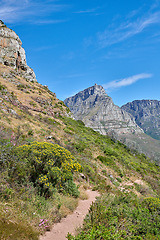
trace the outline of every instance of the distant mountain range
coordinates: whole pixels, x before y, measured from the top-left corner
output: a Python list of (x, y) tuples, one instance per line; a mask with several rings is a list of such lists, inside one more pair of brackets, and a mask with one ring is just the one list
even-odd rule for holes
[[(159, 134), (159, 124), (158, 120), (159, 112), (159, 102), (146, 100), (142, 101), (142, 107), (141, 105), (141, 101), (134, 101), (133, 103), (127, 104), (121, 108), (117, 106), (113, 103), (112, 98), (107, 95), (103, 87), (99, 85), (95, 84), (95, 85), (84, 90), (78, 93), (74, 96), (67, 98), (64, 102), (70, 109), (74, 116), (75, 120), (82, 120), (86, 126), (90, 127), (104, 135), (108, 135), (117, 140), (121, 141), (129, 147), (138, 150), (138, 151), (146, 154), (150, 157), (156, 159), (154, 160), (160, 161), (160, 142), (148, 136), (151, 131), (153, 133), (153, 129), (155, 129), (155, 133)], [(152, 123), (152, 128), (150, 128), (151, 122), (154, 122), (154, 127)], [(156, 115), (156, 119), (154, 121), (152, 120)], [(138, 109), (136, 111), (132, 109)], [(148, 119), (148, 125), (146, 124)], [(153, 137), (154, 134), (150, 135)], [(151, 107), (146, 107), (149, 105)], [(147, 118), (146, 116), (150, 116)], [(146, 118), (146, 122), (144, 121)], [(143, 133), (146, 132), (147, 134)]]
[(137, 133), (143, 133), (143, 131), (136, 123), (133, 117), (125, 111), (119, 107), (115, 105), (110, 97), (106, 93), (103, 87), (99, 85), (95, 84), (95, 85), (84, 90), (80, 92), (74, 96), (66, 99), (64, 102), (70, 109), (74, 116), (76, 120), (82, 120), (86, 126), (90, 127), (104, 135), (115, 131), (117, 135), (133, 133), (139, 134)]
[(156, 100), (135, 100), (135, 101), (128, 103), (122, 106), (121, 108), (129, 113), (134, 117), (137, 124), (143, 129), (145, 133), (158, 140), (160, 140), (160, 101)]

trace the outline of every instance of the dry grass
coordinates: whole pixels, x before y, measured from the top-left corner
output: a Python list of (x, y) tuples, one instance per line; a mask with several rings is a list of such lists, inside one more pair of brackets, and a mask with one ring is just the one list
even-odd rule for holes
[(88, 184), (85, 184), (81, 186), (80, 185), (79, 190), (80, 193), (79, 198), (82, 200), (87, 200), (88, 198), (88, 196), (86, 192), (86, 189), (88, 189)]
[(88, 196), (85, 190), (81, 190), (80, 193), (79, 199), (80, 198), (82, 200), (87, 200), (88, 198)]
[(71, 214), (71, 211), (64, 205), (61, 206), (59, 211), (62, 218), (67, 216), (67, 215)]

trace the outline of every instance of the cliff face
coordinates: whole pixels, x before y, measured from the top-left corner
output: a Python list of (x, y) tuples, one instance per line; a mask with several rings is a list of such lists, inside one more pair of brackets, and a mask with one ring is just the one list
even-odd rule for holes
[[(9, 29), (0, 21), (0, 126), (5, 129), (8, 129), (12, 128), (12, 130), (21, 128), (25, 131), (39, 131), (39, 135), (50, 134), (50, 130), (45, 127), (46, 123), (50, 122), (52, 125), (56, 125), (57, 123), (56, 119), (60, 116), (70, 116), (70, 112), (63, 102), (56, 98), (56, 94), (50, 91), (47, 86), (43, 86), (36, 81), (35, 75), (33, 71), (26, 63), (25, 50), (21, 47), (22, 43), (16, 33)], [(45, 129), (43, 133), (40, 129)]]
[[(103, 87), (95, 84), (95, 85), (85, 90), (80, 92), (74, 96), (66, 99), (64, 102), (70, 109), (74, 116), (76, 120), (82, 120), (86, 126), (90, 127), (104, 135), (108, 135), (115, 139), (120, 141), (126, 145), (130, 148), (138, 151), (138, 152), (146, 154), (149, 157), (156, 160), (159, 165), (160, 158), (160, 154), (159, 150), (160, 142), (152, 138), (144, 133), (143, 129), (139, 127), (135, 121), (135, 117), (130, 114), (132, 112), (127, 112), (125, 107), (121, 108), (115, 105), (112, 100), (105, 92)], [(159, 111), (157, 108), (157, 112)]]
[(74, 116), (76, 120), (82, 120), (86, 126), (90, 127), (104, 135), (109, 133), (110, 134), (114, 132), (119, 135), (124, 134), (138, 133), (142, 133), (143, 131), (135, 122), (134, 118), (130, 116), (127, 112), (115, 105), (112, 100), (105, 92), (102, 86), (95, 84), (95, 85), (85, 90), (80, 92), (74, 96), (66, 99), (64, 102), (70, 109)]
[(22, 47), (22, 43), (17, 34), (13, 31), (5, 26), (3, 22), (0, 19), (0, 63), (4, 64), (4, 65), (12, 67), (15, 70), (17, 70), (18, 74), (31, 81), (36, 81), (36, 77), (34, 71), (27, 65), (26, 60), (25, 50)]
[(160, 140), (160, 101), (156, 100), (135, 100), (135, 101), (128, 103), (127, 104), (122, 106), (122, 109), (126, 111), (132, 115), (135, 119), (136, 123), (143, 129), (145, 133), (156, 139)]

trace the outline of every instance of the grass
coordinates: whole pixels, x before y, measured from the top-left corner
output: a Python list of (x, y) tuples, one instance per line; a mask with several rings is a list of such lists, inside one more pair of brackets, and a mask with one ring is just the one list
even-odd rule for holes
[[(117, 226), (123, 231), (121, 224), (125, 229), (125, 224), (130, 227), (127, 221), (129, 221), (125, 215), (121, 217), (120, 207), (130, 213), (134, 222), (133, 212), (129, 212), (126, 204), (133, 209), (142, 202), (138, 202), (145, 197), (152, 197), (156, 199), (160, 196), (160, 168), (153, 162), (142, 154), (135, 151), (131, 150), (121, 143), (114, 141), (107, 136), (103, 136), (91, 129), (84, 126), (83, 121), (76, 121), (66, 116), (66, 111), (69, 115), (69, 109), (61, 102), (48, 89), (37, 83), (26, 82), (26, 80), (16, 75), (10, 82), (8, 78), (0, 78), (1, 83), (0, 90), (2, 91), (6, 90), (4, 95), (0, 98), (5, 105), (15, 110), (20, 118), (15, 118), (7, 112), (0, 111), (0, 120), (1, 124), (0, 133), (0, 149), (1, 151), (0, 160), (0, 223), (1, 239), (37, 239), (38, 234), (51, 227), (54, 222), (58, 222), (61, 218), (75, 210), (79, 200), (71, 196), (64, 192), (59, 193), (56, 187), (50, 197), (46, 198), (37, 192), (34, 184), (19, 184), (15, 181), (10, 181), (8, 174), (9, 169), (7, 162), (9, 158), (8, 152), (3, 149), (13, 145), (17, 146), (34, 142), (32, 141), (50, 142), (58, 144), (71, 152), (78, 162), (82, 165), (82, 169), (85, 179), (82, 179), (79, 173), (75, 172), (73, 178), (80, 191), (79, 199), (86, 199), (87, 197), (85, 190), (90, 186), (104, 195), (97, 206), (98, 211), (94, 209), (89, 210), (91, 214), (96, 219), (98, 218), (102, 224), (99, 230), (97, 222), (93, 225), (86, 218), (86, 224), (83, 230), (87, 237), (83, 238), (79, 235), (79, 239), (98, 239), (93, 237), (96, 231), (100, 231), (103, 234), (109, 226), (112, 226), (111, 232), (119, 231)], [(126, 199), (125, 195), (121, 195), (120, 187), (124, 187), (130, 193), (136, 193), (140, 197), (139, 201), (135, 194), (129, 196), (127, 204), (123, 199)], [(17, 88), (16, 81), (26, 86), (27, 89), (34, 90), (29, 95)], [(10, 72), (10, 68), (0, 64), (0, 76), (5, 71), (7, 76)], [(106, 207), (110, 207), (114, 210), (113, 215), (110, 211), (109, 219), (105, 212)], [(133, 183), (136, 179), (141, 179), (145, 185), (137, 185)], [(103, 221), (99, 219), (98, 210), (104, 217)], [(121, 239), (114, 235), (107, 239)], [(44, 105), (37, 102), (43, 100), (47, 101)], [(149, 233), (152, 239), (156, 239), (153, 233)], [(122, 202), (117, 204), (116, 199), (122, 199)], [(132, 182), (134, 186), (129, 186), (127, 182)], [(4, 96), (8, 96), (10, 100), (6, 101)], [(48, 135), (53, 137), (47, 140)], [(2, 163), (5, 167), (2, 172)], [(25, 235), (22, 236), (22, 230)], [(139, 220), (143, 222), (143, 218)], [(119, 210), (116, 210), (117, 205)], [(87, 233), (85, 229), (88, 229)]]
[(9, 221), (7, 221), (0, 219), (0, 239), (5, 240), (5, 239), (10, 240), (23, 240), (21, 239), (28, 240), (36, 240), (40, 239), (38, 237), (39, 234), (30, 226), (31, 225), (27, 226), (22, 223), (17, 223)]

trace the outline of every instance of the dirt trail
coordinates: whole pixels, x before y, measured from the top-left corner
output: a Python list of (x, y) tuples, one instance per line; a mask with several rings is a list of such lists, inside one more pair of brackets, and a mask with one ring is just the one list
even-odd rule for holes
[(87, 190), (88, 198), (87, 200), (79, 200), (79, 202), (78, 206), (74, 212), (70, 215), (69, 215), (65, 218), (62, 219), (60, 223), (55, 224), (50, 232), (46, 232), (46, 234), (45, 235), (40, 237), (40, 240), (66, 240), (66, 236), (68, 233), (75, 234), (75, 232), (76, 228), (82, 225), (85, 217), (88, 212), (90, 205), (95, 201), (97, 196), (99, 196), (99, 193), (95, 191)]

